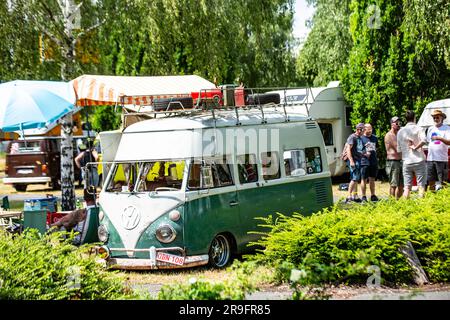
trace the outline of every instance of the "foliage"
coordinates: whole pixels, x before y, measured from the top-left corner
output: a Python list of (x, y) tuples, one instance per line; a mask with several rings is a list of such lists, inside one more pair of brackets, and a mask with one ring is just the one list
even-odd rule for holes
[(49, 235), (42, 236), (33, 229), (13, 238), (8, 234), (0, 231), (0, 276), (1, 280), (0, 293), (0, 299), (23, 299), (32, 300), (37, 299), (41, 300), (56, 299), (123, 299), (138, 298), (131, 290), (123, 285), (123, 280), (114, 273), (107, 272), (105, 268), (95, 261), (96, 257), (88, 254), (90, 248), (86, 246), (78, 248), (72, 245), (73, 235), (68, 233), (69, 237), (65, 240), (61, 240), (66, 233), (57, 232)]
[(381, 272), (381, 281), (386, 284), (410, 283), (412, 279), (412, 270), (399, 249), (409, 241), (412, 243), (423, 268), (432, 282), (450, 281), (450, 214), (446, 205), (450, 190), (446, 189), (434, 194), (428, 192), (425, 199), (393, 200), (382, 201), (378, 203), (355, 206), (347, 210), (339, 210), (337, 204), (331, 209), (306, 217), (299, 214), (289, 217), (280, 215), (278, 221), (270, 226), (270, 231), (258, 242), (264, 249), (254, 258), (258, 261), (277, 266), (278, 270), (277, 280), (288, 280), (285, 262), (306, 273), (300, 284), (337, 283), (366, 283), (371, 266), (377, 266)]
[(236, 261), (229, 267), (228, 271), (233, 274), (233, 279), (221, 282), (214, 283), (201, 279), (191, 278), (188, 283), (179, 283), (163, 286), (158, 294), (158, 299), (163, 300), (245, 300), (246, 294), (251, 293), (256, 290), (256, 289), (250, 276), (254, 271), (257, 265), (253, 262), (245, 262), (243, 263)]
[(350, 10), (349, 8), (350, 0), (341, 1), (331, 0), (310, 0), (310, 5), (315, 5), (315, 12), (312, 21), (312, 28), (305, 42), (301, 48), (296, 63), (297, 73), (299, 80), (303, 85), (316, 86), (325, 86), (331, 81), (338, 80), (341, 72), (347, 64), (350, 50), (352, 46), (352, 40), (350, 34), (349, 22)]
[(359, 1), (351, 1), (350, 30), (353, 42), (347, 65), (342, 74), (342, 82), (346, 100), (353, 104), (352, 123), (363, 122), (371, 122), (377, 135), (382, 137), (389, 129), (389, 118), (395, 115), (402, 116), (407, 109), (414, 110), (419, 116), (428, 102), (443, 99), (450, 95), (450, 66), (448, 62), (448, 48), (450, 28), (448, 1), (420, 0), (403, 0), (401, 6), (397, 0)]

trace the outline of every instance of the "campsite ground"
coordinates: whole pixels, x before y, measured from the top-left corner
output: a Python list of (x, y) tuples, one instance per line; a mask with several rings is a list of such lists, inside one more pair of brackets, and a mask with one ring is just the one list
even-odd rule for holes
[[(339, 300), (344, 299), (386, 299), (390, 300), (417, 299), (450, 300), (450, 284), (429, 284), (429, 285), (398, 288), (391, 288), (382, 286), (374, 288), (366, 286), (345, 286), (331, 287), (328, 291), (333, 299)], [(144, 290), (155, 296), (164, 284), (187, 283), (191, 278), (213, 281), (222, 281), (230, 279), (231, 273), (226, 270), (217, 270), (206, 267), (196, 267), (198, 268), (158, 271), (120, 272), (127, 278), (127, 282), (134, 288), (138, 290)], [(273, 270), (261, 266), (258, 270), (259, 277), (256, 281), (259, 290), (247, 296), (249, 300), (269, 300), (290, 299), (292, 292), (288, 285), (275, 285), (268, 280)], [(5, 185), (0, 182), (0, 196), (8, 195), (13, 208), (20, 210), (25, 199), (40, 197), (50, 194), (60, 197), (60, 191), (52, 189), (44, 185), (30, 185), (26, 192), (18, 192), (11, 186)], [(339, 185), (348, 182), (345, 177), (333, 180), (333, 196), (335, 202), (344, 199), (347, 195), (346, 191), (339, 190)], [(388, 182), (376, 181), (376, 194), (381, 198), (388, 198), (389, 190)], [(0, 180), (4, 175), (4, 156), (0, 155)], [(83, 188), (77, 187), (76, 192), (77, 197), (82, 197)]]

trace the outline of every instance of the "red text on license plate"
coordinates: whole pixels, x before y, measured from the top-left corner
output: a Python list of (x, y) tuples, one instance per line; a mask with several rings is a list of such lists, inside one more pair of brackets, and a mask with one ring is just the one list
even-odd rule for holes
[(179, 265), (183, 265), (185, 260), (185, 257), (182, 257), (174, 255), (161, 252), (158, 252), (156, 258), (156, 260), (173, 264)]

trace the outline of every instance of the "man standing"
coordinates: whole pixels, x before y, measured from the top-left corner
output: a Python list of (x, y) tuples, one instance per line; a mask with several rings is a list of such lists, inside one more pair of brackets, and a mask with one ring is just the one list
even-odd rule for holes
[(345, 152), (348, 158), (347, 160), (347, 164), (350, 170), (350, 182), (348, 190), (349, 192), (346, 202), (354, 201), (357, 202), (361, 202), (361, 198), (360, 200), (357, 193), (357, 185), (361, 180), (361, 160), (366, 152), (364, 145), (361, 138), (364, 128), (364, 123), (359, 123), (356, 127), (355, 132), (350, 135), (347, 140), (346, 148)]
[(372, 133), (373, 129), (370, 123), (366, 123), (364, 127), (364, 133), (361, 138), (366, 149), (366, 157), (368, 157), (368, 166), (362, 166), (361, 172), (362, 178), (361, 183), (362, 201), (367, 201), (366, 194), (366, 183), (368, 179), (369, 185), (371, 196), (371, 201), (377, 201), (379, 200), (375, 193), (375, 180), (377, 176), (378, 168), (378, 164), (376, 150), (378, 142), (378, 138)]
[(402, 161), (401, 162), (402, 156), (397, 150), (397, 135), (400, 129), (400, 122), (399, 117), (395, 116), (390, 119), (391, 128), (385, 136), (384, 140), (387, 157), (386, 164), (386, 172), (389, 179), (390, 189), (390, 196), (394, 197), (399, 200), (403, 192), (403, 184)]
[(398, 152), (402, 152), (404, 184), (404, 197), (409, 199), (413, 177), (415, 174), (419, 191), (419, 197), (423, 197), (426, 184), (426, 158), (424, 153), (422, 147), (426, 142), (426, 137), (423, 130), (415, 123), (415, 115), (413, 111), (407, 110), (405, 117), (407, 122), (406, 126), (399, 130), (397, 137)]
[(438, 109), (433, 111), (431, 115), (435, 124), (429, 128), (427, 135), (428, 148), (427, 161), (427, 172), (428, 184), (431, 190), (438, 190), (442, 188), (442, 184), (448, 180), (448, 147), (445, 140), (450, 139), (450, 126), (443, 124), (443, 122), (447, 115)]

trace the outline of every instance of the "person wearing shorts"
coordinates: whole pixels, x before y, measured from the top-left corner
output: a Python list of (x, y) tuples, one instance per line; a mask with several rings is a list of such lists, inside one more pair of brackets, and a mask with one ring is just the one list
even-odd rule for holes
[(364, 123), (359, 123), (356, 127), (356, 131), (348, 137), (346, 145), (347, 164), (349, 168), (350, 172), (350, 181), (348, 191), (349, 193), (346, 202), (354, 201), (355, 202), (361, 202), (361, 200), (358, 196), (357, 189), (357, 184), (361, 182), (361, 160), (365, 152), (365, 148), (361, 139), (362, 134), (364, 129)]
[(419, 193), (419, 197), (423, 197), (424, 195), (426, 183), (426, 158), (422, 146), (426, 144), (426, 137), (424, 131), (415, 122), (415, 112), (408, 110), (405, 116), (407, 122), (406, 126), (399, 130), (397, 137), (398, 152), (402, 152), (404, 185), (404, 191), (403, 195), (405, 198), (409, 198), (412, 186), (413, 177), (416, 176)]
[(398, 199), (403, 195), (403, 189), (402, 156), (397, 150), (397, 134), (401, 127), (399, 117), (395, 116), (390, 119), (391, 129), (385, 136), (384, 140), (386, 152), (386, 173), (389, 179), (390, 188), (389, 195)]
[(372, 133), (373, 129), (370, 123), (366, 123), (364, 129), (364, 133), (361, 138), (366, 149), (366, 157), (367, 165), (362, 167), (361, 173), (362, 177), (361, 181), (361, 185), (362, 201), (367, 201), (366, 194), (366, 186), (367, 180), (369, 183), (369, 187), (371, 195), (370, 201), (377, 201), (379, 200), (375, 193), (375, 181), (377, 176), (378, 170), (378, 163), (376, 151), (378, 143), (378, 138)]
[(430, 190), (439, 190), (448, 179), (448, 147), (446, 143), (450, 137), (450, 126), (442, 123), (446, 117), (446, 114), (437, 109), (433, 111), (431, 115), (435, 124), (429, 128), (427, 135), (428, 148), (427, 161), (427, 180)]

